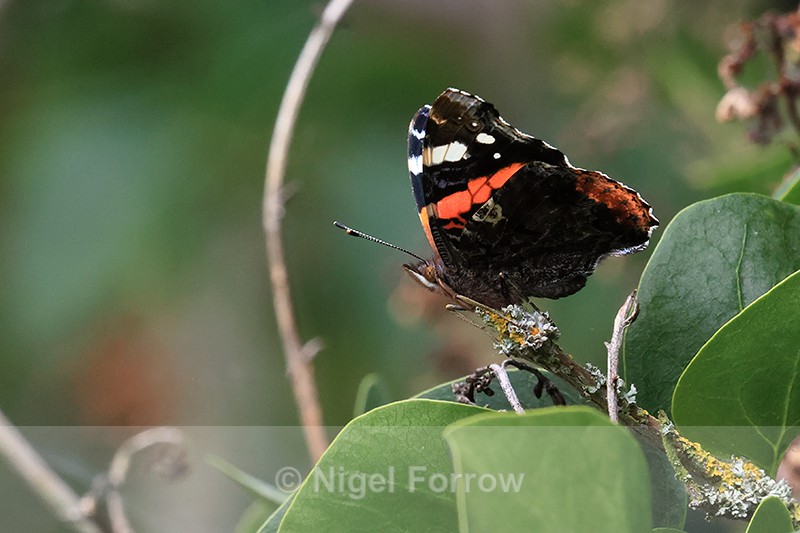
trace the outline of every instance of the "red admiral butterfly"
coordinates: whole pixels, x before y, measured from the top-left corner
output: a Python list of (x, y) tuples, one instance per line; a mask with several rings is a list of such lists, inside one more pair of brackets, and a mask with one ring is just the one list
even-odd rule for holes
[(451, 296), (463, 295), (494, 308), (525, 301), (530, 297), (561, 298), (581, 290), (603, 256), (629, 254), (644, 249), (658, 223), (651, 208), (636, 191), (599, 172), (574, 168), (561, 151), (514, 128), (500, 116), (494, 106), (477, 96), (450, 87), (431, 104), (421, 108), (410, 123), (408, 142), (408, 163), (413, 193), (425, 233), (435, 256), (404, 268), (427, 288)]

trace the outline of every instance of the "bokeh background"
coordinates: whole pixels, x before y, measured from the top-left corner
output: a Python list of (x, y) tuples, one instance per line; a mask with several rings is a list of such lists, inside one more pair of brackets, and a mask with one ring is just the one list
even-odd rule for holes
[[(292, 0), (244, 0), (230, 3), (201, 0), (0, 0), (0, 408), (40, 445), (47, 456), (80, 492), (135, 427), (163, 424), (195, 427), (195, 438), (220, 456), (265, 479), (276, 465), (308, 463), (294, 427), (298, 421), (274, 324), (260, 215), (266, 149), (280, 98), (296, 57), (324, 3)], [(494, 103), (510, 123), (561, 148), (577, 166), (600, 170), (640, 190), (664, 225), (681, 209), (695, 201), (731, 191), (771, 192), (790, 165), (789, 151), (778, 142), (768, 149), (748, 144), (744, 125), (716, 123), (713, 111), (724, 91), (716, 75), (716, 63), (736, 37), (736, 24), (770, 9), (792, 10), (793, 2), (636, 0), (535, 2), (519, 0), (375, 0), (355, 3), (331, 41), (310, 84), (292, 145), (285, 224), (288, 265), (302, 335), (325, 343), (315, 365), (327, 425), (344, 425), (351, 416), (358, 383), (369, 372), (382, 375), (393, 398), (403, 398), (462, 374), (493, 357), (489, 338), (441, 309), (444, 303), (403, 277), (401, 254), (346, 237), (330, 225), (334, 218), (428, 256), (410, 193), (405, 158), (407, 124), (414, 112), (450, 85), (473, 92)], [(252, 498), (201, 463), (188, 485), (130, 496), (131, 519), (142, 530), (231, 531)], [(636, 283), (650, 252), (605, 261), (583, 291), (566, 300), (540, 302), (561, 327), (563, 344), (578, 360), (602, 363), (615, 311)], [(57, 531), (61, 528), (5, 466), (0, 464), (0, 531)], [(56, 438), (39, 426), (70, 427)]]

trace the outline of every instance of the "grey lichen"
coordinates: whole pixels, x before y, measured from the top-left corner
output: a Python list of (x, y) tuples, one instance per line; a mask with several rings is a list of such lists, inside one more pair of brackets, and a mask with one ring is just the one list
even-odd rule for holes
[(498, 333), (495, 343), (495, 348), (501, 354), (507, 357), (511, 357), (517, 354), (522, 350), (530, 350), (537, 351), (541, 349), (549, 342), (557, 338), (560, 334), (558, 329), (550, 319), (547, 313), (517, 305), (509, 305), (498, 311), (477, 308), (476, 313), (483, 319), (485, 323)]
[(702, 510), (710, 517), (721, 517), (745, 519), (751, 517), (762, 500), (770, 496), (776, 496), (786, 504), (796, 524), (800, 513), (797, 502), (793, 499), (790, 485), (784, 480), (776, 481), (751, 462), (739, 457), (733, 457), (728, 461), (721, 460), (708, 453), (700, 445), (681, 436), (662, 412), (661, 416), (663, 441), (667, 454), (675, 469), (678, 477), (686, 485), (690, 507)]
[(585, 363), (584, 367), (591, 375), (593, 379), (593, 384), (585, 386), (585, 392), (590, 395), (594, 394), (604, 388), (606, 383), (606, 374), (596, 366), (590, 363)]

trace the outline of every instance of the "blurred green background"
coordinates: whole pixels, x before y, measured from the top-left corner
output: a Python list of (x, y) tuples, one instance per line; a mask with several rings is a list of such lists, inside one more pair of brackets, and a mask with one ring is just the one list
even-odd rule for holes
[[(324, 4), (306, 1), (0, 0), (0, 408), (19, 426), (140, 426), (153, 425), (269, 427), (296, 425), (297, 417), (274, 324), (260, 215), (266, 149), (282, 91), (298, 53)], [(482, 333), (443, 311), (444, 304), (405, 278), (399, 266), (408, 258), (387, 249), (347, 238), (330, 224), (334, 218), (427, 256), (429, 252), (411, 198), (405, 159), (407, 124), (414, 112), (450, 85), (476, 93), (494, 104), (512, 124), (561, 148), (576, 166), (600, 170), (640, 190), (664, 225), (682, 208), (694, 201), (737, 189), (770, 192), (790, 166), (788, 151), (778, 143), (767, 149), (748, 145), (743, 126), (715, 123), (715, 105), (724, 92), (715, 70), (740, 21), (769, 9), (793, 10), (792, 2), (631, 0), (487, 1), (382, 0), (355, 4), (332, 39), (311, 82), (293, 142), (287, 177), (292, 193), (284, 218), (288, 263), (302, 336), (321, 339), (325, 347), (314, 362), (327, 425), (347, 423), (360, 379), (372, 371), (385, 377), (394, 398), (404, 398), (493, 359), (491, 343)], [(636, 283), (650, 252), (605, 261), (582, 292), (564, 301), (540, 302), (561, 327), (563, 344), (578, 360), (602, 363), (615, 311)], [(214, 476), (215, 503), (178, 510), (141, 503), (130, 513), (211, 531), (231, 529), (251, 499), (232, 485)], [(0, 530), (58, 531), (57, 525), (3, 465), (0, 469)], [(268, 447), (254, 437), (255, 445), (217, 444), (215, 453), (267, 479), (266, 464), (307, 461), (293, 438), (276, 437)], [(81, 491), (127, 432), (119, 428), (75, 454), (51, 440), (46, 446)]]

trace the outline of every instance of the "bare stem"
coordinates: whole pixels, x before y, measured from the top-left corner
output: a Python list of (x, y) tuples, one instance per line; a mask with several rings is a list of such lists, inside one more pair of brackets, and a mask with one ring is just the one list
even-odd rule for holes
[(606, 344), (608, 356), (608, 360), (606, 386), (606, 392), (608, 412), (611, 421), (615, 423), (619, 422), (617, 391), (619, 379), (618, 371), (619, 363), (619, 352), (621, 347), (622, 335), (625, 329), (635, 318), (637, 305), (636, 300), (636, 291), (634, 290), (627, 298), (615, 317), (611, 341)]
[(84, 498), (96, 507), (99, 500), (105, 500), (109, 520), (113, 533), (133, 533), (134, 531), (127, 518), (123, 498), (118, 489), (126, 482), (134, 456), (149, 448), (159, 448), (153, 468), (162, 477), (170, 479), (181, 475), (189, 468), (185, 458), (186, 450), (185, 436), (180, 430), (171, 427), (155, 427), (143, 431), (126, 440), (117, 450), (112, 460), (107, 473), (101, 474), (96, 480), (96, 486), (101, 489), (95, 494), (89, 494)]
[(507, 372), (503, 366), (496, 364), (492, 364), (488, 366), (493, 371), (499, 382), (505, 396), (507, 400), (517, 414), (524, 414), (525, 410), (522, 406), (516, 394), (508, 376)]
[(33, 490), (50, 508), (61, 521), (70, 526), (76, 531), (83, 533), (100, 533), (100, 528), (91, 520), (87, 517), (82, 508), (79, 496), (48, 466), (44, 460), (11, 422), (0, 411), (0, 454), (6, 459), (8, 463), (28, 484)]
[(337, 24), (351, 4), (353, 0), (331, 0), (324, 10), (318, 23), (311, 32), (298, 58), (286, 87), (278, 112), (268, 153), (263, 201), (263, 223), (274, 305), (288, 372), (304, 429), (305, 439), (312, 459), (316, 462), (327, 448), (328, 442), (323, 425), (323, 417), (314, 378), (314, 372), (311, 360), (317, 349), (317, 343), (303, 343), (300, 338), (294, 314), (290, 291), (281, 230), (281, 222), (284, 214), (283, 189), (289, 147), (300, 106), (304, 98), (308, 83), (318, 61)]

